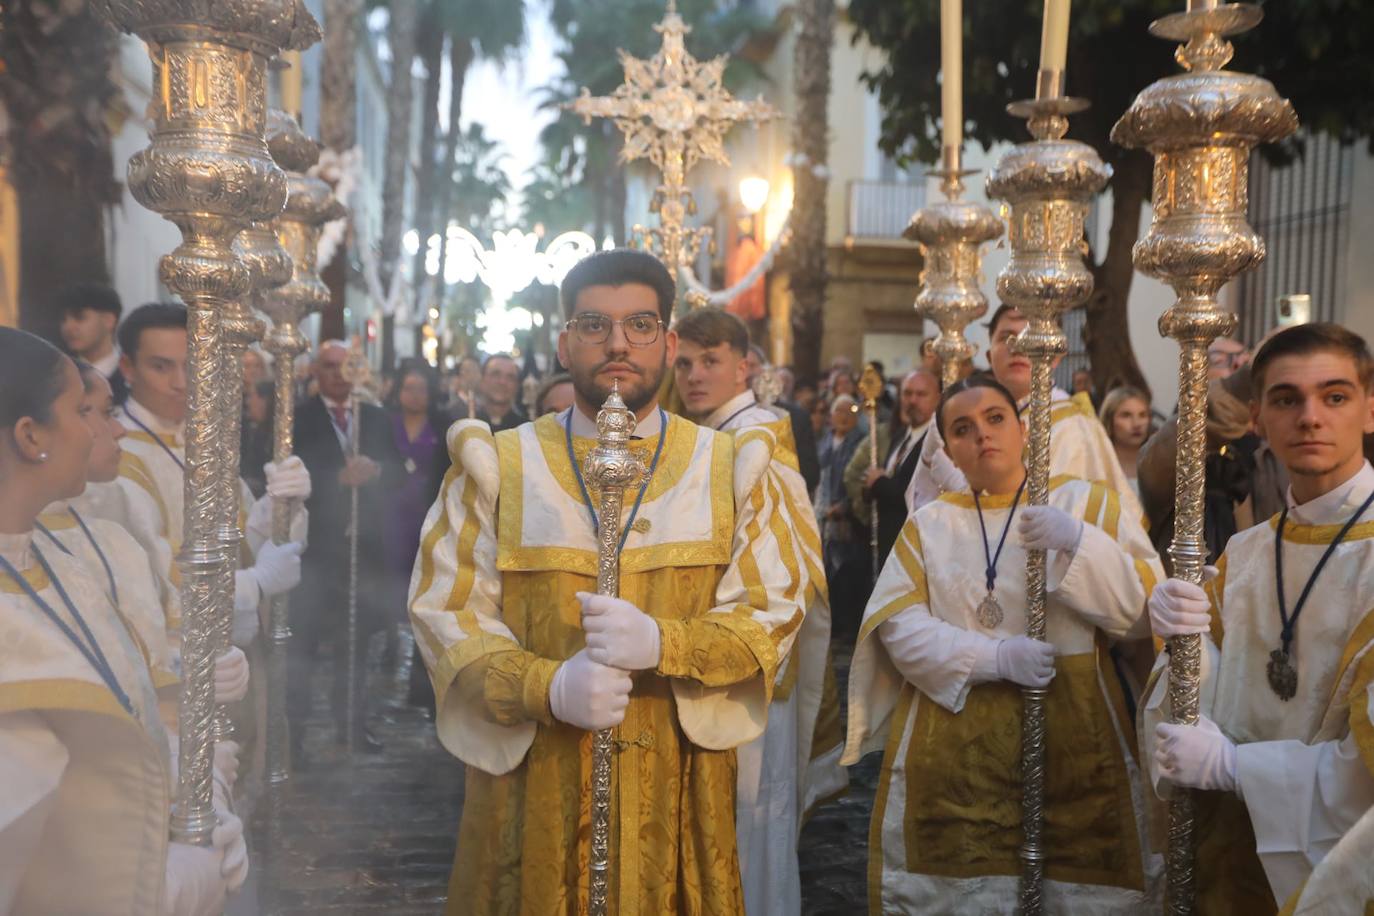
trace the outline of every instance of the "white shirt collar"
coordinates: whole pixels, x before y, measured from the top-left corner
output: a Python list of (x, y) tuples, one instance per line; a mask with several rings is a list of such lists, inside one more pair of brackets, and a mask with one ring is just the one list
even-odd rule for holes
[(340, 401), (336, 401), (320, 393), (320, 397), (326, 408), (332, 410), (340, 408), (347, 410), (351, 409), (351, 400)]
[(1290, 485), (1286, 495), (1290, 518), (1298, 524), (1315, 525), (1344, 523), (1374, 489), (1374, 469), (1367, 460), (1358, 472), (1348, 480), (1327, 493), (1301, 504), (1295, 502)]
[(752, 391), (746, 390), (729, 400), (710, 414), (700, 424), (715, 429), (719, 429), (721, 425), (739, 411), (756, 404), (756, 400)]
[[(562, 425), (566, 423), (570, 411), (572, 416), (571, 431), (574, 436), (588, 438), (596, 438), (598, 434), (594, 418), (588, 417), (575, 405), (558, 414), (558, 422)], [(632, 434), (634, 438), (648, 438), (658, 435), (661, 427), (660, 412), (657, 406), (643, 419), (638, 422)]]
[(92, 363), (93, 367), (103, 375), (108, 378), (113, 375), (118, 368), (120, 359), (120, 350), (115, 346), (108, 354)]
[(131, 394), (123, 405), (125, 412), (148, 427), (152, 432), (160, 436), (172, 437), (179, 444), (183, 441), (184, 423), (178, 424), (169, 423), (156, 415), (138, 402)]

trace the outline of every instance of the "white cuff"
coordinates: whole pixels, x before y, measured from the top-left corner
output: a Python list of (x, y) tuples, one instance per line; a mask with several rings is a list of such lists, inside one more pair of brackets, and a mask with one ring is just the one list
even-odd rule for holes
[(236, 615), (250, 610), (255, 612), (261, 598), (261, 591), (255, 575), (251, 569), (235, 571), (235, 586), (234, 609)]

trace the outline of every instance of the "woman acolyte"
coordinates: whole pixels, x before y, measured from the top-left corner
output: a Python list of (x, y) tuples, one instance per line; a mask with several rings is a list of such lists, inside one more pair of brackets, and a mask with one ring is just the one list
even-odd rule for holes
[[(990, 376), (973, 376), (946, 389), (935, 418), (949, 455), (971, 488), (943, 494), (908, 518), (867, 605), (851, 667), (846, 764), (886, 743), (870, 834), (869, 912), (998, 913), (1015, 910), (1020, 865), (1022, 687), (1048, 687), (1044, 898), (1047, 912), (1157, 912), (1161, 859), (1147, 850), (1133, 726), (1107, 653), (1109, 640), (1146, 636), (1145, 600), (1163, 571), (1145, 533), (1112, 490), (1068, 476), (1052, 478), (1048, 506), (1026, 505), (1025, 433), (1013, 395)], [(1047, 642), (1026, 637), (1027, 550), (1047, 550)]]
[(0, 327), (0, 787), (0, 913), (42, 912), (201, 916), (222, 911), (226, 893), (243, 880), (242, 824), (225, 810), (208, 848), (167, 841), (172, 773), (167, 735), (159, 719), (154, 679), (138, 633), (114, 605), (103, 578), (48, 539), (34, 539), (35, 523), (44, 506), (78, 496), (86, 485), (97, 420), (75, 364), (45, 341), (21, 331)]

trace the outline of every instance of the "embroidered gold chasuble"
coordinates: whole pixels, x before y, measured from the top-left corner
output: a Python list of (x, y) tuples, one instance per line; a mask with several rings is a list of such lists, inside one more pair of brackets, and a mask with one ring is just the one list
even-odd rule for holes
[[(1006, 618), (991, 630), (978, 621), (976, 610), (985, 593), (983, 544), (972, 494), (946, 493), (909, 517), (882, 571), (864, 615), (851, 668), (846, 764), (881, 746), (885, 753), (869, 834), (869, 913), (1000, 913), (1015, 910), (1021, 836), (1021, 691), (1010, 682), (976, 680), (973, 662), (991, 641), (1025, 634), (1026, 556), (1014, 518), (999, 562), (994, 592)], [(1050, 551), (1047, 566), (1047, 640), (1056, 647), (1056, 673), (1047, 698), (1046, 910), (1057, 913), (1157, 912), (1161, 860), (1145, 850), (1142, 794), (1134, 760), (1134, 735), (1107, 651), (1108, 638), (1137, 638), (1145, 629), (1144, 600), (1163, 570), (1146, 536), (1113, 489), (1059, 476), (1051, 482), (1050, 503), (1086, 522), (1079, 546), (1071, 555)], [(982, 496), (981, 503), (993, 550), (1013, 502), (1009, 496)]]
[[(1296, 697), (1282, 702), (1269, 686), (1266, 667), (1272, 651), (1281, 646), (1281, 622), (1277, 604), (1274, 553), (1278, 517), (1233, 536), (1218, 563), (1219, 575), (1207, 585), (1214, 615), (1210, 638), (1205, 638), (1201, 711), (1237, 744), (1237, 780), (1241, 793), (1199, 792), (1198, 912), (1205, 914), (1276, 912), (1285, 901), (1291, 902), (1341, 844), (1374, 804), (1374, 519), (1368, 515), (1348, 533), (1316, 580), (1296, 627), (1291, 653), (1298, 680)], [(1302, 507), (1293, 509), (1283, 532), (1285, 590), (1290, 614), (1306, 581), (1339, 529), (1374, 488), (1374, 473), (1367, 464), (1345, 494), (1310, 524), (1294, 523)], [(1167, 717), (1167, 671), (1161, 657), (1142, 711), (1142, 744), (1152, 765), (1154, 725)], [(1323, 874), (1339, 873), (1362, 848), (1374, 850), (1374, 825), (1365, 825)], [(1329, 891), (1315, 891), (1312, 899), (1320, 899)]]
[[(553, 719), (548, 704), (549, 684), (558, 665), (584, 646), (576, 591), (595, 591), (596, 547), (590, 518), (570, 464), (561, 419), (551, 416), (493, 436), (480, 421), (459, 421), (447, 434), (453, 465), (426, 523), (411, 585), (411, 619), (437, 695), (437, 733), (446, 747), (468, 765), (466, 798), (449, 898), (450, 914), (575, 914), (586, 910), (590, 830), (590, 735)], [(626, 540), (621, 562), (621, 596), (660, 621), (663, 654), (657, 670), (638, 673), (625, 721), (615, 733), (611, 906), (618, 913), (717, 914), (743, 910), (735, 842), (735, 747), (762, 733), (774, 684), (803, 620), (802, 575), (796, 565), (785, 505), (767, 488), (768, 442), (737, 449), (731, 438), (672, 416), (665, 427), (662, 456)], [(653, 437), (630, 443), (648, 465), (657, 442)], [(595, 440), (574, 437), (574, 456), (580, 467)], [(626, 520), (638, 493), (626, 493)]]

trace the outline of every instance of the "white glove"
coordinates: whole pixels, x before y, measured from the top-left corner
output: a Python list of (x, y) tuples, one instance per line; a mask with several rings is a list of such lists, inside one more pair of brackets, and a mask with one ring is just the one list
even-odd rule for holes
[(1218, 791), (1236, 792), (1236, 747), (1209, 718), (1201, 715), (1196, 726), (1162, 723), (1156, 726), (1155, 762), (1160, 776), (1179, 786)]
[(279, 465), (269, 461), (264, 467), (267, 495), (275, 500), (307, 500), (312, 492), (311, 477), (301, 458), (292, 454)]
[(593, 731), (614, 727), (623, 721), (633, 683), (628, 672), (598, 664), (590, 659), (587, 649), (583, 649), (561, 664), (551, 680), (549, 699), (551, 712), (556, 719), (582, 729)]
[(1147, 604), (1152, 631), (1156, 637), (1165, 638), (1186, 634), (1205, 633), (1210, 630), (1210, 603), (1204, 590), (1199, 586), (1181, 579), (1169, 578), (1154, 588)]
[(211, 836), (212, 848), (220, 852), (222, 858), (220, 873), (226, 884), (228, 893), (233, 893), (240, 889), (246, 880), (249, 868), (249, 863), (241, 818), (225, 809), (215, 808), (220, 823), (213, 829)]
[(620, 598), (578, 592), (576, 596), (582, 604), (582, 623), (586, 636), (586, 650), (590, 659), (599, 664), (631, 671), (657, 668), (660, 658), (660, 633), (657, 623), (633, 604)]
[(997, 648), (997, 669), (999, 678), (1024, 687), (1040, 688), (1048, 686), (1055, 676), (1054, 657), (1054, 647), (1048, 643), (1022, 636), (1017, 636), (999, 641)]
[(163, 912), (169, 916), (219, 916), (224, 910), (227, 887), (221, 873), (223, 857), (222, 850), (175, 842), (168, 844), (163, 903)]
[(269, 598), (289, 591), (297, 586), (301, 580), (301, 555), (305, 545), (294, 541), (278, 544), (269, 541), (263, 544), (257, 555), (255, 563), (250, 571), (264, 598)]
[(1053, 505), (1029, 506), (1023, 508), (1018, 526), (1023, 545), (1027, 549), (1051, 550), (1067, 553), (1074, 552), (1078, 547), (1083, 533), (1083, 522)]
[(232, 645), (230, 649), (216, 659), (214, 671), (215, 701), (220, 704), (237, 703), (246, 696), (250, 672), (246, 656), (241, 648)]
[(239, 765), (240, 745), (236, 742), (229, 740), (219, 740), (214, 743), (213, 760), (213, 771), (223, 783), (226, 793), (231, 790), (236, 782)]

